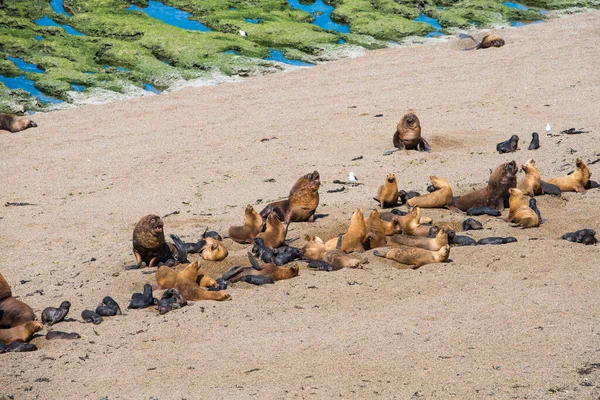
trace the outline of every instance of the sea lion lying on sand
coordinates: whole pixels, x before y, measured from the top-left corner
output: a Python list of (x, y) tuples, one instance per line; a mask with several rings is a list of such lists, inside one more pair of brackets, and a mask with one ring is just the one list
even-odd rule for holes
[(401, 245), (421, 248), (432, 251), (437, 251), (441, 248), (451, 243), (454, 236), (454, 231), (447, 226), (442, 226), (434, 238), (414, 236), (410, 236), (402, 234), (392, 236), (390, 245)]
[(473, 36), (461, 33), (457, 36), (462, 39), (471, 39), (475, 44), (475, 46), (469, 48), (465, 48), (462, 50), (484, 49), (492, 47), (501, 47), (505, 45), (505, 41), (499, 35), (495, 34), (487, 34), (482, 38), (481, 42), (477, 41)]
[(320, 177), (318, 172), (314, 171), (299, 178), (292, 188), (289, 193), (288, 199), (275, 202), (269, 204), (259, 213), (264, 220), (272, 212), (276, 212), (280, 219), (283, 223), (311, 221), (314, 220), (314, 214), (319, 203), (319, 197), (318, 190), (320, 186)]
[(529, 207), (528, 203), (525, 199), (522, 191), (516, 188), (510, 188), (509, 191), (510, 195), (509, 202), (510, 211), (506, 222), (513, 222), (525, 228), (535, 227), (539, 226), (539, 220), (537, 214)]
[(12, 297), (12, 292), (8, 283), (0, 273), (0, 328), (12, 328), (34, 320), (35, 319), (35, 315), (32, 309), (26, 304)]
[(449, 258), (450, 246), (446, 244), (437, 251), (431, 251), (420, 248), (404, 246), (392, 247), (385, 247), (374, 250), (373, 254), (376, 256), (388, 258), (408, 266), (408, 268), (416, 269), (424, 265), (432, 263), (444, 262)]
[(441, 208), (453, 205), (453, 198), (452, 189), (447, 180), (436, 176), (429, 176), (435, 190), (425, 195), (414, 197), (407, 201), (407, 205), (411, 207), (418, 206), (422, 208)]
[(545, 182), (558, 186), (562, 192), (574, 191), (579, 193), (584, 192), (591, 176), (591, 174), (585, 162), (581, 158), (577, 158), (575, 171), (571, 174), (563, 177), (549, 179)]
[(231, 296), (224, 291), (220, 290), (206, 290), (207, 287), (218, 287), (217, 282), (204, 273), (198, 274), (200, 270), (198, 261), (187, 265), (182, 271), (177, 271), (165, 266), (160, 267), (156, 273), (156, 278), (159, 288), (164, 289), (175, 288), (179, 290), (186, 300), (192, 301), (201, 300), (211, 300), (222, 301), (230, 299)]
[(7, 114), (0, 114), (0, 131), (5, 130), (13, 133), (17, 132), (33, 127), (37, 127), (37, 124), (33, 121), (27, 118), (22, 117), (18, 117)]
[(497, 144), (496, 149), (499, 153), (500, 154), (512, 152), (515, 152), (518, 148), (519, 137), (516, 135), (512, 135), (511, 138), (503, 142)]
[(275, 281), (292, 278), (298, 275), (299, 271), (299, 267), (295, 265), (290, 267), (276, 266), (272, 264), (268, 264), (261, 266), (251, 253), (248, 253), (249, 260), (252, 266), (250, 267), (233, 267), (222, 275), (222, 279), (234, 283), (240, 281), (256, 284), (272, 283)]
[(17, 341), (28, 342), (32, 337), (35, 333), (43, 329), (43, 325), (36, 321), (29, 321), (22, 324), (6, 329), (0, 329), (0, 343), (7, 345)]
[(472, 207), (483, 206), (491, 207), (500, 210), (504, 210), (504, 201), (509, 198), (508, 188), (516, 188), (516, 179), (517, 167), (515, 161), (500, 164), (491, 174), (486, 188), (478, 189), (459, 197), (455, 202), (455, 206), (462, 211), (466, 211)]

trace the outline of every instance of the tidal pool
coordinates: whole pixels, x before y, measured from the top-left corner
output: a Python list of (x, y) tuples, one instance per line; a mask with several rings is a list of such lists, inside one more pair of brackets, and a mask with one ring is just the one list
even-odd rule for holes
[(56, 104), (64, 102), (63, 101), (46, 95), (34, 87), (34, 81), (27, 78), (23, 75), (11, 78), (0, 75), (0, 81), (8, 88), (12, 90), (19, 89), (25, 90), (35, 97), (40, 101), (46, 103), (52, 103)]
[(343, 33), (349, 33), (350, 29), (347, 25), (339, 24), (332, 21), (330, 16), (335, 7), (326, 4), (321, 0), (317, 0), (311, 5), (302, 4), (299, 0), (287, 0), (289, 5), (293, 8), (310, 13), (315, 19), (312, 23), (326, 30), (331, 30)]
[(205, 32), (213, 30), (197, 21), (189, 20), (190, 14), (182, 10), (169, 6), (163, 4), (157, 1), (150, 0), (148, 3), (148, 7), (143, 8), (133, 5), (126, 9), (130, 11), (141, 11), (154, 18), (173, 26), (188, 30), (193, 30)]
[(7, 59), (14, 63), (18, 68), (25, 72), (30, 72), (35, 73), (44, 74), (44, 70), (40, 69), (34, 64), (28, 63), (23, 60), (19, 58), (8, 56)]
[(303, 62), (304, 61), (289, 59), (284, 56), (282, 51), (280, 51), (270, 48), (269, 51), (269, 56), (264, 60), (272, 61), (276, 61), (284, 63), (289, 65), (300, 66), (314, 66), (315, 64)]
[(526, 11), (530, 9), (526, 6), (515, 2), (503, 2), (502, 4), (510, 8)]
[(68, 17), (72, 17), (72, 15), (68, 14), (64, 9), (63, 4), (63, 0), (50, 0), (50, 5), (52, 9), (55, 13), (64, 15)]
[(45, 16), (42, 18), (34, 20), (35, 23), (40, 26), (49, 26), (60, 27), (64, 29), (69, 34), (77, 36), (86, 36), (85, 34), (76, 30), (70, 26), (65, 24), (63, 25), (57, 23), (53, 20), (47, 16)]
[(428, 37), (443, 36), (442, 30), (442, 26), (440, 25), (438, 20), (430, 17), (425, 16), (422, 12), (418, 17), (414, 19), (415, 21), (422, 22), (426, 23), (432, 26), (435, 30), (436, 31), (428, 33), (425, 37)]
[(157, 94), (160, 94), (161, 92), (161, 91), (157, 89), (154, 85), (150, 84), (144, 84), (144, 90)]

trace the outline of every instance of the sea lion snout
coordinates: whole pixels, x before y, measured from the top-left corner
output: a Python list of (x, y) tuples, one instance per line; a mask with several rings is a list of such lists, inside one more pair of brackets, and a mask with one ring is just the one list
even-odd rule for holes
[(38, 126), (35, 122), (30, 120), (27, 126), (28, 127), (36, 127)]

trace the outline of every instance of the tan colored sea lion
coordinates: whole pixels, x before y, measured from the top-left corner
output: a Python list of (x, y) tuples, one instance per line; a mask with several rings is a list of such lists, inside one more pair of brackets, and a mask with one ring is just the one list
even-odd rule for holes
[(7, 114), (0, 114), (0, 131), (5, 130), (13, 133), (17, 132), (33, 127), (37, 127), (37, 124), (33, 121), (27, 118), (22, 117), (18, 117)]
[(303, 253), (304, 253), (304, 257), (310, 260), (318, 260), (322, 259), (323, 255), (327, 250), (323, 241), (320, 237), (306, 235), (305, 239), (307, 242), (302, 249)]
[(392, 235), (401, 233), (402, 231), (401, 225), (399, 220), (397, 219), (393, 219), (390, 221), (386, 221), (380, 218), (382, 224), (384, 228), (385, 235), (388, 236), (392, 236)]
[(224, 291), (208, 291), (205, 287), (218, 287), (216, 281), (201, 271), (198, 263), (194, 262), (189, 264), (180, 271), (174, 270), (166, 266), (159, 267), (155, 275), (157, 283), (160, 289), (167, 289), (174, 288), (178, 289), (185, 298), (190, 301), (203, 300), (214, 300), (219, 301), (228, 300), (231, 296)]
[(535, 161), (531, 159), (521, 166), (522, 170), (526, 173), (525, 177), (520, 181), (518, 185), (518, 189), (531, 197), (542, 194), (541, 179), (540, 175), (535, 165)]
[(233, 283), (240, 281), (242, 277), (247, 276), (271, 277), (273, 282), (274, 281), (289, 279), (297, 276), (299, 272), (299, 267), (295, 265), (289, 266), (276, 266), (272, 264), (267, 264), (258, 269), (251, 267), (237, 268), (231, 273), (222, 277), (224, 279)]
[(247, 205), (245, 211), (245, 221), (243, 226), (230, 226), (228, 233), (229, 237), (236, 242), (244, 244), (253, 243), (254, 239), (262, 229), (263, 225), (263, 219), (259, 213), (255, 211), (251, 205)]
[(473, 36), (462, 33), (457, 36), (462, 39), (471, 39), (475, 44), (475, 46), (469, 48), (465, 48), (462, 50), (484, 49), (492, 47), (501, 47), (505, 45), (505, 41), (499, 35), (495, 34), (487, 34), (482, 38), (481, 42), (477, 41)]
[(508, 217), (505, 221), (509, 222), (513, 222), (525, 228), (538, 227), (539, 225), (539, 220), (537, 214), (529, 207), (528, 202), (524, 199), (524, 195), (522, 191), (516, 188), (510, 188), (509, 191), (510, 195), (509, 202), (510, 209)]
[(365, 250), (384, 246), (387, 244), (386, 239), (386, 230), (377, 210), (373, 210), (370, 215), (369, 218), (365, 220), (367, 227), (368, 232), (364, 242), (363, 241), (363, 246)]
[(447, 180), (436, 176), (430, 176), (431, 181), (436, 190), (430, 193), (412, 198), (407, 201), (408, 206), (412, 207), (417, 206), (424, 208), (441, 208), (453, 205), (453, 195), (451, 187)]
[(421, 128), (419, 118), (413, 113), (407, 113), (397, 125), (397, 129), (393, 137), (393, 146), (401, 150), (404, 149), (408, 150), (429, 151), (431, 150), (430, 146), (426, 140), (421, 135)]
[(401, 234), (392, 236), (390, 244), (396, 245), (395, 244), (420, 248), (432, 251), (437, 251), (444, 246), (449, 245), (449, 233), (453, 230), (447, 226), (442, 226), (435, 238), (412, 236)]
[(329, 250), (324, 253), (322, 260), (328, 263), (332, 266), (334, 271), (344, 268), (357, 268), (360, 264), (361, 261), (348, 255), (343, 251), (333, 249), (335, 250)]
[(378, 192), (377, 198), (375, 198), (380, 204), (381, 208), (395, 207), (398, 203), (398, 188), (396, 176), (392, 173), (389, 173), (386, 177), (385, 183), (379, 187)]
[(431, 251), (420, 248), (404, 246), (392, 247), (386, 247), (375, 250), (373, 254), (376, 256), (388, 258), (408, 266), (407, 268), (415, 269), (427, 264), (442, 262), (444, 262), (449, 258), (450, 247), (449, 245), (445, 245), (437, 251)]
[(149, 267), (154, 267), (163, 262), (173, 260), (177, 263), (185, 260), (179, 260), (179, 253), (175, 245), (166, 243), (163, 228), (164, 224), (160, 217), (156, 215), (148, 215), (141, 218), (135, 227), (133, 233), (133, 251), (136, 258), (136, 264), (127, 267), (124, 269), (139, 269), (144, 262)]
[(221, 261), (225, 259), (228, 255), (228, 251), (224, 244), (220, 241), (211, 237), (207, 237), (204, 239), (206, 243), (202, 248), (201, 252), (201, 256), (204, 260), (213, 261)]
[(397, 216), (393, 217), (399, 221), (402, 228), (402, 233), (413, 236), (428, 236), (432, 227), (433, 226), (423, 225), (421, 223), (421, 211), (420, 207), (416, 206), (411, 209), (405, 216)]
[(455, 206), (462, 211), (466, 211), (470, 208), (480, 206), (487, 206), (502, 211), (504, 208), (504, 200), (509, 198), (508, 188), (516, 188), (516, 179), (517, 167), (515, 161), (511, 161), (500, 165), (494, 170), (490, 176), (487, 187), (471, 191), (471, 192), (461, 196), (455, 202)]
[(563, 177), (549, 179), (545, 182), (555, 185), (559, 187), (562, 192), (574, 191), (579, 193), (584, 192), (587, 185), (591, 176), (591, 173), (588, 168), (585, 162), (581, 158), (577, 158), (576, 163), (576, 167), (575, 171), (571, 174)]
[(13, 297), (12, 296), (12, 292), (8, 283), (0, 273), (0, 328), (12, 328), (34, 320), (35, 319), (35, 315), (31, 307)]
[(265, 246), (271, 249), (277, 248), (283, 245), (285, 241), (285, 228), (284, 226), (275, 212), (271, 212), (267, 217), (266, 230), (260, 233), (255, 237), (259, 238), (263, 238)]
[[(350, 225), (346, 233), (342, 237), (342, 242), (340, 250), (341, 250), (347, 253), (355, 251), (363, 251), (363, 245), (368, 233), (368, 228), (362, 211), (359, 207), (352, 215)], [(332, 250), (337, 248), (338, 237), (328, 240), (325, 244), (326, 250)]]
[(6, 345), (8, 345), (16, 341), (28, 342), (32, 337), (35, 333), (43, 329), (43, 325), (36, 321), (29, 321), (11, 328), (5, 329), (0, 329), (0, 342)]
[(320, 177), (318, 172), (314, 171), (299, 178), (292, 188), (287, 199), (268, 204), (259, 214), (265, 219), (272, 212), (276, 212), (277, 214), (284, 223), (310, 221), (314, 220), (313, 216), (319, 203), (319, 197), (318, 190), (320, 186)]

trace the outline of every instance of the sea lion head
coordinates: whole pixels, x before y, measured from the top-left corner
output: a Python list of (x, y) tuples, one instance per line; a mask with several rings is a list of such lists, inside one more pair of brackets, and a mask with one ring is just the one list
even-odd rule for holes
[(521, 166), (521, 168), (526, 174), (530, 168), (535, 168), (535, 160), (533, 159), (529, 159), (526, 163)]
[(25, 119), (26, 121), (26, 128), (35, 127), (37, 127), (37, 124), (33, 121), (29, 119)]
[(72, 304), (68, 301), (63, 301), (60, 306), (59, 308), (64, 309), (70, 309), (71, 305)]
[(267, 224), (269, 225), (273, 225), (277, 224), (277, 222), (281, 223), (281, 221), (277, 213), (272, 211), (269, 214), (267, 217)]
[(514, 160), (512, 161), (504, 164), (503, 170), (504, 174), (504, 178), (513, 178), (515, 177), (517, 172), (518, 172), (518, 168), (515, 161)]
[(444, 179), (436, 176), (429, 176), (430, 180), (435, 188), (438, 189), (442, 188), (443, 187), (448, 186), (448, 182)]
[(150, 232), (153, 236), (157, 237), (162, 236), (164, 237), (164, 233), (163, 229), (164, 225), (162, 220), (159, 216), (150, 214), (146, 216), (141, 219), (140, 223), (144, 229), (144, 231)]
[(388, 183), (392, 183), (396, 182), (396, 178), (395, 174), (391, 173), (390, 173), (386, 175), (386, 180)]
[(518, 199), (522, 199), (524, 198), (524, 194), (523, 193), (520, 189), (514, 188), (509, 188), (508, 190), (511, 197), (512, 198)]
[(408, 113), (403, 116), (402, 121), (402, 125), (406, 126), (410, 128), (415, 128), (419, 126), (420, 126), (420, 122), (417, 116), (413, 113)]
[(319, 189), (320, 185), (320, 176), (318, 171), (313, 171), (313, 172), (306, 175), (305, 176), (305, 177), (308, 181), (308, 185), (310, 186), (313, 191), (317, 191)]
[(394, 216), (392, 219), (391, 224), (392, 222), (392, 230), (393, 234), (398, 234), (402, 233), (402, 228), (400, 220), (398, 216)]
[(215, 241), (209, 245), (205, 246), (202, 252), (202, 259), (210, 261), (221, 261), (226, 258), (228, 254), (228, 250), (220, 241)]
[(358, 208), (357, 208), (353, 214), (351, 218), (351, 224), (352, 226), (355, 222), (356, 221), (360, 222), (362, 220), (364, 223), (364, 215), (362, 209)]

